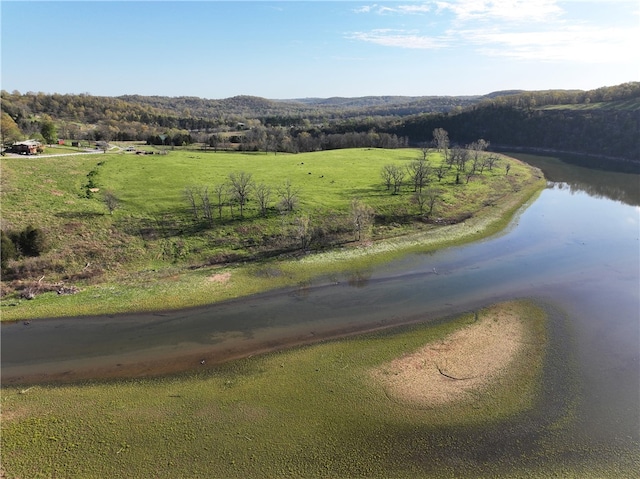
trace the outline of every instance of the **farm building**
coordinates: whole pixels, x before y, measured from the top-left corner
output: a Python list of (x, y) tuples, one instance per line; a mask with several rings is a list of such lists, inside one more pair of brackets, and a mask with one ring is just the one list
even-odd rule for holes
[(38, 153), (38, 149), (42, 146), (40, 142), (30, 139), (32, 140), (26, 140), (19, 142), (14, 143), (11, 148), (11, 151), (17, 153), (29, 155)]

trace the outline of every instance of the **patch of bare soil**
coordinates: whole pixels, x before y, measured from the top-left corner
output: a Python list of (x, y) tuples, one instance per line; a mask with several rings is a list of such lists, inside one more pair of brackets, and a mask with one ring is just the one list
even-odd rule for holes
[(208, 277), (208, 281), (221, 284), (226, 284), (230, 280), (231, 274), (232, 273), (227, 272), (225, 273), (221, 273), (212, 275)]
[(381, 384), (390, 398), (429, 407), (436, 407), (471, 399), (473, 394), (486, 388), (495, 379), (504, 373), (517, 356), (522, 346), (525, 333), (524, 325), (515, 312), (500, 308), (491, 309), (473, 323), (439, 341), (427, 344), (417, 352), (396, 359), (372, 371), (373, 378)]

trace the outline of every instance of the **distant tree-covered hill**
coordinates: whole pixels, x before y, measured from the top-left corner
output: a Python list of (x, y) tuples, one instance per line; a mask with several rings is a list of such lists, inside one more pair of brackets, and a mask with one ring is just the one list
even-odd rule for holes
[(640, 81), (592, 90), (501, 91), (479, 96), (369, 96), (353, 98), (311, 98), (276, 100), (244, 95), (220, 100), (199, 98), (128, 95), (117, 97), (8, 92), (2, 91), (3, 141), (37, 136), (45, 125), (55, 124), (58, 136), (69, 139), (158, 141), (159, 135), (167, 135), (170, 144), (182, 145), (200, 141), (216, 147), (226, 140), (232, 141), (242, 149), (283, 150), (292, 152), (351, 146), (397, 146), (426, 144), (431, 141), (434, 128), (445, 128), (452, 142), (463, 145), (482, 138), (497, 146), (550, 149), (634, 160), (640, 159), (639, 133)]
[(147, 105), (165, 111), (169, 111), (178, 116), (194, 116), (206, 118), (231, 116), (248, 118), (267, 119), (277, 122), (278, 118), (285, 122), (302, 118), (312, 121), (331, 119), (333, 120), (360, 117), (405, 115), (429, 112), (446, 112), (458, 108), (468, 107), (482, 100), (484, 96), (373, 96), (350, 98), (337, 97), (327, 98), (313, 98), (274, 100), (244, 95), (220, 100), (210, 100), (192, 97), (165, 97), (129, 95), (119, 97), (119, 99), (142, 105)]
[(390, 132), (407, 137), (414, 141), (431, 141), (434, 128), (443, 128), (448, 131), (451, 140), (464, 145), (483, 137), (495, 146), (553, 150), (640, 161), (640, 81), (589, 91), (556, 91), (528, 92), (494, 97), (483, 101), (463, 111), (452, 114), (435, 114), (417, 115), (407, 118)]

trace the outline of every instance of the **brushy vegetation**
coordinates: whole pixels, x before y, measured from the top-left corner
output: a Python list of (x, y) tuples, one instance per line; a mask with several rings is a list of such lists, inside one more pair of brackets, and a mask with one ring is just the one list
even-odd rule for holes
[[(502, 156), (497, 165), (456, 184), (456, 168), (448, 169), (440, 181), (434, 175), (429, 186), (438, 193), (430, 216), (415, 200), (413, 188), (405, 185), (397, 195), (387, 190), (380, 173), (385, 165), (394, 164), (404, 168), (422, 155), (418, 150), (355, 149), (293, 155), (254, 153), (211, 153), (173, 150), (166, 155), (107, 154), (46, 158), (2, 158), (2, 227), (7, 230), (18, 230), (33, 225), (45, 233), (49, 250), (43, 255), (8, 261), (3, 277), (2, 320), (34, 317), (91, 314), (182, 307), (220, 300), (308, 280), (312, 276), (348, 267), (345, 256), (359, 262), (383, 261), (403, 249), (431, 249), (449, 243), (469, 241), (498, 230), (521, 203), (544, 184), (541, 173), (522, 163)], [(218, 211), (214, 193), (217, 186), (227, 186), (231, 175), (248, 172), (254, 185), (266, 185), (273, 191), (270, 202), (261, 205), (252, 189), (241, 216), (237, 203), (230, 205), (228, 189), (222, 209)], [(213, 207), (211, 219), (204, 217), (200, 198), (197, 219), (184, 195), (187, 189), (203, 192), (206, 188)], [(288, 183), (296, 196), (295, 209), (289, 212), (277, 207), (280, 193)], [(353, 214), (354, 204), (373, 214), (373, 223), (356, 232)], [(205, 278), (220, 271), (233, 272), (232, 281), (224, 285), (208, 283)], [(276, 265), (278, 275), (255, 274), (266, 261)], [(427, 161), (434, 167), (442, 162), (441, 154), (431, 151)], [(27, 302), (21, 297), (26, 290), (37, 298)], [(114, 204), (105, 203), (105, 193), (113, 198)], [(76, 295), (61, 294), (80, 289)]]
[[(504, 376), (469, 402), (459, 402), (440, 407), (422, 407), (391, 400), (369, 375), (371, 368), (416, 350), (475, 320), (474, 314), (432, 324), (424, 324), (248, 358), (197, 372), (163, 378), (57, 386), (3, 387), (2, 402), (3, 465), (7, 477), (177, 477), (257, 478), (261, 477), (402, 478), (435, 477), (549, 477), (555, 473), (565, 477), (604, 477), (610, 473), (628, 473), (623, 459), (618, 456), (614, 471), (606, 461), (598, 464), (567, 463), (564, 449), (555, 450), (554, 439), (564, 418), (555, 416), (540, 399), (546, 347), (546, 312), (529, 300), (498, 304), (477, 313), (483, 318), (505, 309), (515, 312), (526, 327), (526, 344)], [(532, 427), (543, 433), (541, 442), (527, 440)], [(527, 410), (537, 410), (543, 424), (528, 419)]]

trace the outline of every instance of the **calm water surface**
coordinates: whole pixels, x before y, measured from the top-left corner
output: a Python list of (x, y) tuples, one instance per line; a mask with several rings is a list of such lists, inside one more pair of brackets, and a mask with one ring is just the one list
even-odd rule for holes
[(543, 158), (538, 165), (552, 181), (539, 197), (519, 214), (505, 233), (465, 247), (447, 249), (433, 254), (415, 254), (374, 270), (353, 272), (350, 276), (325, 279), (304, 287), (270, 293), (210, 307), (169, 313), (74, 319), (50, 319), (2, 326), (2, 375), (5, 383), (31, 376), (44, 380), (55, 375), (97, 371), (128, 364), (175, 358), (174, 364), (195, 364), (196, 356), (212, 360), (222, 356), (273, 347), (294, 340), (305, 342), (324, 335), (362, 330), (391, 324), (444, 317), (507, 299), (531, 296), (564, 312), (571, 335), (571, 359), (576, 361), (581, 395), (576, 430), (588, 436), (592, 444), (606, 443), (616, 447), (634, 447), (640, 440), (640, 275), (639, 176), (579, 168)]

